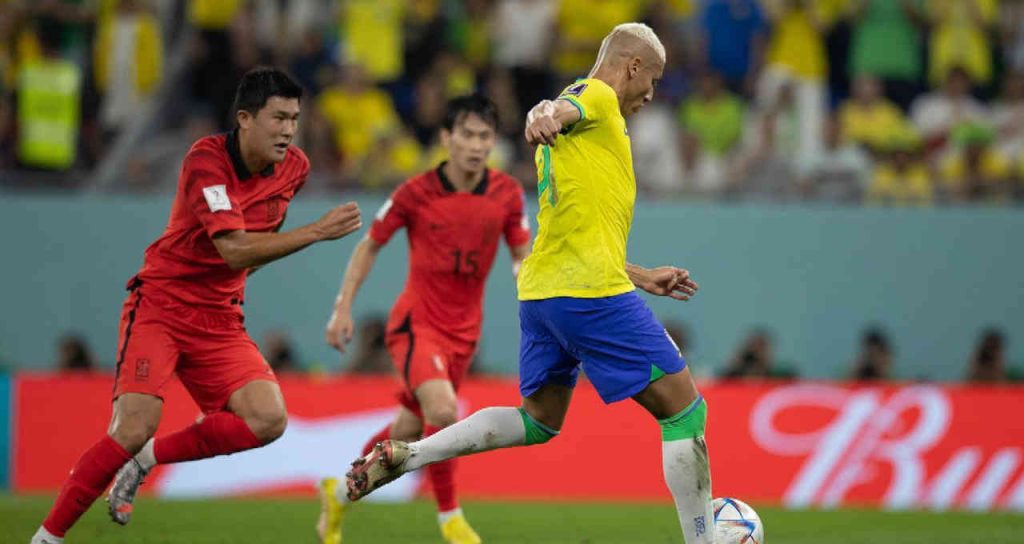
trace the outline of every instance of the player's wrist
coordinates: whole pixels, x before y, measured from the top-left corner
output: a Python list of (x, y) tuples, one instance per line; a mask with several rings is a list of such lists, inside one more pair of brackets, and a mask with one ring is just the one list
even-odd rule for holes
[(351, 314), (351, 307), (350, 298), (344, 297), (340, 295), (335, 299), (334, 306), (334, 313), (339, 316)]

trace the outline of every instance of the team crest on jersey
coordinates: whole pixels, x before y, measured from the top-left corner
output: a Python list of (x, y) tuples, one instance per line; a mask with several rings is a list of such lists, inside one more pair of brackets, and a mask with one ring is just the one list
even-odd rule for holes
[(580, 96), (587, 87), (589, 85), (586, 83), (580, 83), (571, 86), (567, 88), (564, 94), (567, 94), (576, 96)]
[(149, 377), (149, 373), (150, 361), (144, 358), (136, 360), (135, 371), (135, 380), (139, 382), (144, 382), (148, 381)]

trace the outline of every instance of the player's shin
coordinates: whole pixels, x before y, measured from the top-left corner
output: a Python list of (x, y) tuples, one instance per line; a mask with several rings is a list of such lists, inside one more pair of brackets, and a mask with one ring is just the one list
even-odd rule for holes
[(132, 456), (120, 445), (107, 435), (82, 455), (72, 470), (47, 518), (43, 523), (43, 527), (51, 534), (58, 537), (63, 537), (65, 533), (79, 518), (105, 489), (117, 472)]
[[(452, 512), (458, 508), (455, 480), (454, 476), (456, 463), (456, 459), (451, 459), (432, 464), (427, 467), (427, 473), (439, 512), (443, 513)], [(425, 425), (424, 436), (431, 436), (442, 430), (431, 425)]]
[(712, 506), (711, 483), (708, 450), (704, 437), (707, 415), (706, 402), (699, 396), (692, 404), (679, 414), (659, 421), (662, 431), (663, 468), (665, 480), (673, 496), (686, 544), (711, 544), (715, 542), (715, 535)]
[[(409, 444), (410, 456), (404, 467), (404, 471), (410, 471), (432, 463), (460, 456), (508, 447), (527, 445), (540, 442), (534, 437), (547, 431), (535, 430), (537, 424), (517, 407), (491, 407), (476, 412), (468, 417), (417, 442)], [(547, 434), (549, 439), (554, 434)]]

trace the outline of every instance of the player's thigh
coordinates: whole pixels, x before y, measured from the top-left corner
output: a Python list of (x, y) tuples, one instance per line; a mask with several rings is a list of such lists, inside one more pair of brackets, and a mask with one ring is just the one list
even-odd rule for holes
[(665, 375), (679, 373), (685, 368), (685, 362), (678, 348), (641, 298), (634, 291), (626, 294), (600, 299), (574, 300), (555, 316), (557, 322), (561, 324), (571, 350), (578, 353), (587, 376), (605, 402), (614, 402), (637, 395), (652, 382)]
[(279, 416), (284, 414), (284, 405), (276, 377), (256, 345), (241, 326), (217, 331), (205, 330), (191, 338), (183, 348), (182, 358), (178, 366), (178, 376), (195, 401), (205, 413), (224, 410), (237, 392), (246, 387), (246, 392), (238, 397), (243, 399), (237, 407), (241, 409), (251, 405), (250, 399), (264, 399), (263, 404), (256, 400), (256, 405)]
[(528, 397), (524, 397), (522, 403), (523, 410), (535, 420), (555, 430), (561, 430), (572, 398), (573, 388), (552, 383), (548, 383), (538, 388)]
[(699, 393), (688, 367), (679, 372), (665, 375), (651, 382), (643, 391), (631, 397), (657, 419), (664, 419), (675, 415), (683, 411), (698, 398)]
[(386, 336), (385, 341), (395, 367), (410, 394), (415, 397), (420, 386), (429, 381), (440, 380), (450, 382), (449, 366), (450, 358), (445, 344), (431, 329), (423, 327), (409, 327), (403, 330), (389, 332)]
[(396, 415), (395, 419), (391, 425), (390, 436), (391, 438), (404, 441), (415, 441), (423, 434), (423, 425), (422, 421), (418, 415), (408, 408), (404, 406), (400, 406)]
[[(566, 350), (562, 339), (550, 328), (547, 314), (553, 300), (537, 300), (520, 302), (520, 326), (521, 330), (519, 363), (520, 385), (520, 394), (525, 399), (532, 397), (547, 385), (558, 386), (562, 389), (570, 390), (575, 387), (578, 378), (579, 366), (578, 359)], [(541, 398), (546, 398), (546, 393), (541, 393)]]
[(123, 411), (131, 407), (132, 418), (122, 413), (120, 428), (132, 421), (137, 421), (138, 414), (149, 412), (141, 408), (135, 409), (140, 402), (131, 401), (117, 402), (122, 396), (131, 393), (162, 400), (166, 386), (174, 374), (180, 353), (173, 326), (162, 319), (161, 308), (134, 291), (126, 301), (122, 310), (116, 356), (115, 381), (112, 395), (115, 402), (115, 414), (119, 405)]

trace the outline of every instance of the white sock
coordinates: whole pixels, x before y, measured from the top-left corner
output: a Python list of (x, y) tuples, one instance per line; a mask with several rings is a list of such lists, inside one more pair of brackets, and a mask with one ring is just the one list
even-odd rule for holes
[(519, 409), (512, 407), (490, 407), (476, 412), (464, 419), (416, 442), (409, 444), (411, 454), (405, 465), (405, 471), (411, 471), (426, 465), (455, 457), (497, 449), (525, 444), (525, 428)]
[(135, 459), (144, 470), (148, 472), (157, 464), (154, 452), (154, 439), (150, 438), (144, 445), (140, 451), (135, 455)]
[(51, 534), (41, 525), (31, 540), (29, 544), (62, 544), (64, 540), (63, 537), (58, 537)]
[(712, 508), (711, 482), (708, 452), (704, 436), (693, 438), (662, 442), (664, 478), (673, 496), (686, 544), (714, 544), (715, 540), (714, 518)]
[(462, 515), (463, 513), (460, 507), (446, 512), (438, 512), (438, 521), (441, 526), (453, 517)]

